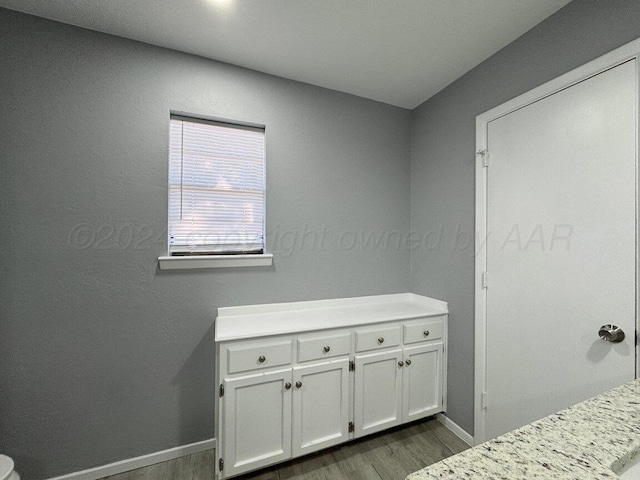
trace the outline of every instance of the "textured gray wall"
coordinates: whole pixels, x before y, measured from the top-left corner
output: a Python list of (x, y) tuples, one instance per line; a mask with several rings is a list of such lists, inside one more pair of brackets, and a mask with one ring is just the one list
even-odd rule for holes
[[(24, 479), (42, 479), (213, 437), (214, 367), (213, 320), (219, 306), (404, 292), (409, 290), (409, 252), (394, 236), (387, 245), (362, 247), (362, 237), (409, 230), (410, 164), (410, 112), (399, 108), (5, 10), (0, 10), (0, 223), (3, 228), (0, 243), (0, 452), (13, 456)], [(274, 267), (158, 272), (157, 257), (166, 252), (168, 125), (170, 109), (265, 124), (267, 128), (267, 172), (268, 244), (275, 255)]]
[(412, 251), (412, 292), (447, 300), (450, 308), (449, 363), (449, 417), (468, 432), (473, 433), (474, 297), (474, 249), (468, 238), (474, 233), (475, 116), (618, 47), (640, 36), (640, 2), (636, 0), (575, 0), (465, 75), (412, 112), (412, 135), (411, 210), (412, 230), (419, 232), (437, 231), (442, 240)]

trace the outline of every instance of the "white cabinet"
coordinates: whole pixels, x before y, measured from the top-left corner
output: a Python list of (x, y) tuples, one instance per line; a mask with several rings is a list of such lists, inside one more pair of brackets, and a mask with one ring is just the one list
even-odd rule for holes
[(218, 465), (215, 473), (219, 479), (231, 477), (332, 446), (409, 421), (444, 411), (446, 404), (446, 367), (445, 356), (447, 309), (445, 303), (411, 294), (258, 306), (221, 308), (216, 322), (216, 348), (218, 395), (215, 409)]
[(355, 386), (354, 409), (355, 436), (358, 437), (399, 425), (402, 421), (402, 366), (402, 349), (396, 349), (391, 351), (364, 355), (355, 355)]
[(283, 366), (291, 364), (291, 340), (280, 340), (282, 341), (247, 342), (238, 345), (234, 344), (229, 345), (225, 350), (227, 361), (227, 367), (226, 371), (230, 374), (250, 372), (278, 366)]
[(222, 422), (223, 440), (218, 446), (222, 453), (221, 457), (225, 462), (220, 463), (227, 476), (235, 475), (291, 458), (291, 370), (286, 370), (224, 380), (221, 392), (225, 398)]
[(349, 432), (349, 362), (348, 358), (330, 362), (297, 367), (293, 370), (293, 456), (296, 457), (338, 444), (348, 440)]
[(443, 343), (439, 341), (424, 345), (376, 353), (355, 356), (355, 391), (354, 404), (355, 438), (441, 412), (443, 408)]
[(405, 348), (403, 352), (403, 412), (402, 417), (404, 422), (411, 421), (443, 411), (443, 394), (442, 385), (444, 381), (442, 371), (443, 343), (439, 341), (420, 346)]

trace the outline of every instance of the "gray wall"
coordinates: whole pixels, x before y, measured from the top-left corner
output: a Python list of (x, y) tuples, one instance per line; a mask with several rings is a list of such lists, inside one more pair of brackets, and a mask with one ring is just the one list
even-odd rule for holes
[(442, 231), (442, 241), (412, 251), (412, 292), (426, 294), (448, 301), (450, 309), (449, 390), (449, 417), (468, 432), (473, 433), (474, 297), (474, 249), (467, 237), (474, 232), (475, 116), (624, 44), (640, 37), (640, 2), (636, 0), (575, 0), (465, 75), (412, 112), (412, 132), (411, 213), (412, 229), (417, 232)]
[[(213, 437), (214, 365), (213, 320), (219, 306), (404, 292), (409, 290), (409, 252), (394, 239), (388, 244), (364, 248), (361, 235), (405, 232), (409, 229), (410, 165), (410, 111), (383, 104), (5, 10), (0, 10), (0, 154), (2, 170), (0, 177), (0, 250), (0, 452), (13, 456), (24, 479), (42, 479)], [(166, 253), (168, 126), (170, 110), (186, 111), (267, 125), (267, 198), (268, 246), (276, 256), (272, 268), (194, 270), (169, 273), (157, 271), (157, 257)]]
[[(213, 437), (213, 319), (219, 306), (415, 291), (450, 302), (449, 414), (464, 430), (473, 431), (473, 252), (464, 235), (474, 232), (474, 117), (480, 113), (640, 36), (640, 3), (635, 0), (576, 0), (412, 112), (199, 58), (0, 9), (0, 214), (2, 259), (0, 267), (0, 452), (13, 456), (25, 479), (44, 478)], [(277, 257), (272, 268), (158, 272), (157, 257), (165, 253), (168, 111), (178, 110), (267, 124), (268, 245)], [(424, 243), (405, 245), (409, 226)], [(362, 245), (368, 235), (384, 240), (375, 247)]]

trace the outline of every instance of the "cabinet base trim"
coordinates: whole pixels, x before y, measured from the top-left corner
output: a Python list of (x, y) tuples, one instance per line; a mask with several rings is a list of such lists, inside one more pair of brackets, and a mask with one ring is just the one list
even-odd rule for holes
[(161, 451), (156, 452), (133, 458), (126, 459), (109, 464), (56, 477), (48, 480), (97, 480), (105, 477), (122, 473), (192, 454), (216, 448), (216, 439), (213, 438), (202, 441), (176, 447)]
[(475, 445), (473, 436), (468, 433), (444, 414), (440, 413), (437, 416), (437, 420), (443, 424), (449, 430), (470, 446), (474, 446)]

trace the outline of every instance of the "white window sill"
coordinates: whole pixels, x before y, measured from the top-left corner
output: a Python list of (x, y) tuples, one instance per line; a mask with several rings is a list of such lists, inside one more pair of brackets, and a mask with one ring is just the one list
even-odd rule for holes
[(224, 268), (244, 267), (267, 266), (272, 265), (273, 258), (273, 254), (252, 254), (248, 255), (213, 255), (191, 256), (164, 256), (158, 258), (160, 270), (189, 269)]

